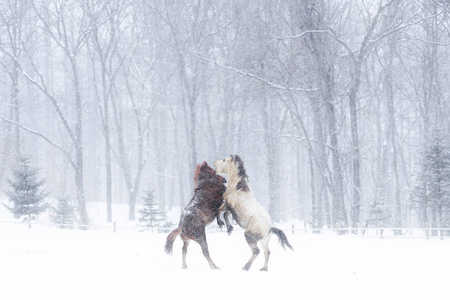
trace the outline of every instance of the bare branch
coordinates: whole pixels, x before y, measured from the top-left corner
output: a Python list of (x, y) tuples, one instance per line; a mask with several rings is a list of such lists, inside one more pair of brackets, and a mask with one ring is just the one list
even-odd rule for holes
[(317, 89), (313, 89), (297, 88), (279, 85), (259, 76), (240, 69), (237, 69), (233, 67), (221, 64), (214, 60), (212, 60), (206, 57), (192, 51), (189, 52), (195, 57), (202, 62), (210, 62), (224, 69), (234, 71), (235, 73), (243, 75), (257, 80), (264, 83), (273, 88), (277, 89), (294, 91), (311, 92), (319, 90)]
[(27, 132), (40, 137), (50, 144), (55, 147), (66, 155), (68, 159), (72, 166), (76, 169), (76, 166), (69, 152), (68, 152), (60, 145), (53, 141), (43, 134), (37, 131), (31, 129), (25, 126), (18, 122), (8, 119), (1, 115), (0, 114), (0, 119), (4, 120), (3, 121), (8, 123), (19, 127)]
[(450, 42), (437, 42), (423, 39), (419, 37), (410, 37), (415, 40), (416, 40), (429, 44), (431, 44), (439, 46), (450, 46)]
[(297, 35), (278, 36), (273, 37), (276, 39), (295, 39), (300, 38), (308, 34), (313, 33), (323, 33), (330, 34), (330, 32), (326, 30), (307, 30)]
[(76, 138), (74, 134), (72, 129), (68, 123), (59, 105), (57, 100), (53, 94), (49, 91), (46, 85), (41, 73), (39, 72), (30, 55), (27, 54), (31, 65), (39, 78), (39, 82), (33, 78), (24, 71), (20, 62), (14, 57), (12, 58), (16, 60), (23, 75), (28, 80), (40, 90), (49, 98), (55, 109), (62, 122), (68, 133), (73, 142), (76, 142)]

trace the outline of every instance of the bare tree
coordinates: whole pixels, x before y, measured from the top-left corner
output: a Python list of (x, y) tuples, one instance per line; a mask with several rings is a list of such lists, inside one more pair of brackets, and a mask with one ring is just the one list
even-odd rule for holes
[[(405, 190), (410, 184), (413, 163), (420, 153), (419, 145), (436, 128), (445, 132), (450, 124), (445, 117), (450, 109), (448, 97), (450, 90), (445, 83), (450, 77), (446, 53), (449, 45), (448, 1), (360, 0), (251, 1), (211, 2), (199, 0), (189, 2), (163, 1), (46, 0), (32, 1), (9, 0), (0, 3), (0, 91), (3, 98), (1, 119), (7, 120), (3, 134), (3, 161), (7, 162), (13, 150), (36, 144), (28, 132), (46, 141), (58, 150), (57, 155), (46, 155), (47, 145), (37, 149), (41, 165), (52, 164), (65, 173), (74, 171), (80, 222), (87, 223), (86, 200), (105, 190), (108, 220), (112, 220), (112, 203), (123, 198), (129, 202), (129, 219), (134, 219), (142, 181), (157, 192), (160, 206), (182, 206), (193, 186), (192, 174), (195, 164), (204, 160), (211, 161), (230, 154), (241, 154), (254, 183), (252, 188), (277, 222), (295, 210), (314, 227), (357, 226), (365, 220), (368, 227), (375, 220), (393, 220), (392, 225), (403, 226), (409, 217)], [(420, 221), (438, 222), (446, 216), (426, 203), (416, 208)], [(64, 176), (52, 182), (53, 186), (69, 186)], [(381, 206), (386, 215), (373, 218), (372, 213), (379, 214)]]
[[(24, 54), (23, 47), (29, 47), (29, 37), (30, 33), (29, 29), (32, 24), (26, 24), (26, 18), (30, 16), (31, 8), (31, 1), (25, 1), (11, 0), (2, 2), (0, 9), (0, 19), (2, 26), (2, 37), (0, 40), (0, 49), (4, 55), (0, 63), (0, 68), (8, 77), (8, 85), (10, 89), (8, 105), (9, 107), (9, 119), (20, 124), (21, 103), (20, 94), (20, 68), (19, 64), (23, 59)], [(9, 142), (13, 139), (14, 150), (15, 156), (19, 155), (21, 150), (21, 130), (19, 125), (12, 125), (8, 122), (7, 129), (7, 134), (4, 147), (4, 151), (2, 157), (2, 166), (5, 165), (10, 147)]]
[[(86, 20), (86, 16), (80, 6), (81, 2), (55, 1), (47, 2), (34, 2), (33, 7), (42, 27), (42, 31), (50, 36), (65, 57), (68, 63), (66, 71), (70, 79), (72, 86), (74, 95), (68, 97), (73, 96), (75, 113), (75, 123), (72, 127), (69, 117), (70, 113), (64, 112), (61, 103), (61, 98), (49, 87), (35, 58), (29, 53), (25, 53), (28, 59), (27, 63), (30, 67), (29, 72), (24, 66), (20, 65), (21, 72), (25, 77), (47, 97), (54, 109), (67, 134), (70, 139), (75, 150), (73, 155), (68, 151), (54, 142), (51, 143), (65, 153), (74, 169), (76, 186), (79, 220), (81, 224), (86, 225), (88, 222), (84, 186), (83, 128), (83, 108), (84, 102), (82, 94), (82, 87), (79, 75), (80, 75), (78, 59), (90, 33), (90, 29)], [(40, 136), (49, 141), (51, 140), (43, 134)], [(76, 19), (76, 15), (81, 17)], [(15, 57), (16, 62), (20, 63)]]
[[(173, 49), (176, 59), (178, 74), (178, 85), (180, 88), (181, 107), (183, 112), (185, 134), (189, 148), (189, 173), (193, 174), (194, 167), (197, 162), (197, 138), (197, 112), (200, 106), (200, 97), (203, 89), (207, 83), (207, 76), (205, 64), (194, 57), (190, 52), (209, 53), (208, 48), (211, 44), (214, 26), (209, 20), (210, 4), (202, 1), (196, 1), (192, 3), (173, 4), (159, 9), (159, 12), (168, 27), (170, 31), (170, 37), (173, 44)], [(190, 181), (191, 190), (193, 186), (192, 181)]]
[[(155, 81), (156, 74), (160, 75), (162, 83), (167, 78), (159, 73), (160, 56), (164, 49), (154, 46), (157, 40), (150, 30), (153, 24), (147, 24), (143, 21), (148, 18), (146, 5), (137, 5), (133, 10), (133, 19), (142, 21), (134, 23), (126, 31), (131, 35), (131, 39), (126, 39), (121, 45), (121, 50), (116, 53), (120, 59), (122, 84), (122, 92), (116, 87), (111, 99), (112, 108), (116, 134), (117, 146), (116, 156), (124, 178), (129, 197), (129, 220), (135, 220), (136, 201), (143, 176), (144, 168), (148, 162), (151, 148), (151, 119), (164, 89), (158, 90), (159, 85)], [(142, 56), (139, 47), (143, 44), (148, 47)], [(125, 131), (130, 126), (131, 131)], [(130, 151), (131, 147), (135, 152)]]
[[(123, 24), (127, 17), (129, 1), (125, 0), (124, 1), (102, 2), (87, 2), (84, 8), (89, 18), (90, 27), (92, 28), (90, 43), (88, 43), (93, 71), (94, 81), (95, 96), (97, 100), (103, 134), (105, 138), (106, 191), (106, 196), (107, 210), (106, 214), (108, 223), (112, 221), (112, 157), (110, 109), (111, 95), (115, 92), (116, 81), (122, 69), (123, 60), (121, 60), (117, 52), (121, 50), (119, 44), (123, 34)], [(100, 77), (98, 81), (97, 77)]]

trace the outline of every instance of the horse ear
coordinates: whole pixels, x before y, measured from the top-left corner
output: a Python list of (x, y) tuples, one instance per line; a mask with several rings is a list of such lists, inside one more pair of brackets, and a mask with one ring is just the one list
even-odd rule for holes
[(230, 155), (232, 161), (236, 160), (235, 159), (235, 156), (234, 155)]
[(202, 167), (204, 167), (208, 165), (206, 161), (204, 161), (201, 166)]

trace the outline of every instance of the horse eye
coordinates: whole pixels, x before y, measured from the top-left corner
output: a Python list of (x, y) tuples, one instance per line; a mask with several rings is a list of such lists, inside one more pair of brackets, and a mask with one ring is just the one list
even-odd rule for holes
[(225, 159), (222, 160), (225, 162)]

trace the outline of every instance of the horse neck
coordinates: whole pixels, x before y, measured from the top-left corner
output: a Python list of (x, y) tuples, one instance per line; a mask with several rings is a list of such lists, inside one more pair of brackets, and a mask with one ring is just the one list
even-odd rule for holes
[(228, 180), (228, 186), (231, 187), (236, 188), (236, 186), (242, 179), (242, 177), (238, 175), (238, 170), (235, 166), (231, 167), (227, 174)]

